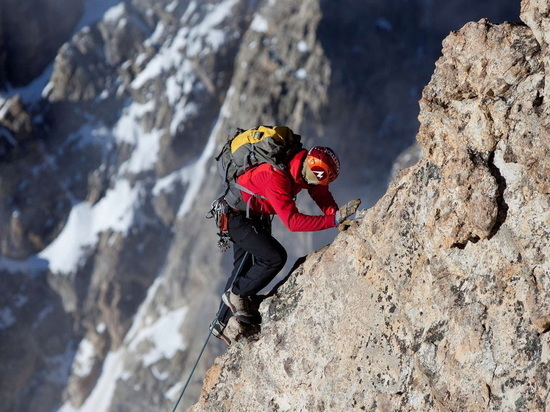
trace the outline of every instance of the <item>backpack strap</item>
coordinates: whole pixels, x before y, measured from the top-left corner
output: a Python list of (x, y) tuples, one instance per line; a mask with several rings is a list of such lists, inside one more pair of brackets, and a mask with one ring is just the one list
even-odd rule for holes
[(250, 219), (250, 203), (253, 197), (264, 199), (266, 199), (266, 197), (255, 193), (250, 190), (247, 188), (235, 182), (234, 187), (250, 195), (251, 195), (246, 204), (246, 217)]

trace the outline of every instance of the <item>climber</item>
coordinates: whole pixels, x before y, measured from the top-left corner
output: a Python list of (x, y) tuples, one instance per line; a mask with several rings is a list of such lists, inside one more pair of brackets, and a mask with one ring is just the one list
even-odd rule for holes
[[(358, 208), (360, 200), (352, 200), (339, 209), (327, 185), (336, 179), (340, 170), (340, 162), (333, 150), (327, 147), (315, 146), (308, 151), (302, 149), (290, 158), (285, 171), (280, 170), (267, 163), (261, 164), (249, 170), (237, 178), (237, 182), (240, 186), (242, 199), (250, 207), (248, 212), (233, 209), (228, 214), (228, 232), (233, 244), (234, 260), (234, 268), (228, 280), (222, 296), (222, 306), (219, 315), (211, 326), (212, 334), (229, 343), (223, 332), (230, 317), (234, 315), (240, 324), (256, 325), (262, 322), (255, 297), (258, 292), (269, 284), (285, 264), (287, 257), (285, 249), (271, 234), (271, 219), (276, 214), (290, 231), (316, 231), (336, 227), (345, 222), (349, 223)], [(299, 212), (295, 202), (296, 195), (303, 189), (307, 189), (308, 193), (324, 214), (321, 215), (307, 215)]]

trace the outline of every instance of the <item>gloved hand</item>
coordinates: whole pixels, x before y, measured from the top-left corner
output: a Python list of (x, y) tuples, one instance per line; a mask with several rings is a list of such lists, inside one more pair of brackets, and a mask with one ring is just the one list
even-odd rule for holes
[(353, 219), (354, 218), (350, 219), (351, 216), (355, 214), (361, 202), (360, 198), (350, 201), (340, 208), (337, 212), (335, 216), (335, 220), (337, 225), (339, 225), (339, 230), (345, 230), (350, 224)]
[(366, 210), (362, 210), (357, 212), (353, 218), (349, 219), (348, 219), (344, 221), (338, 225), (338, 230), (341, 231), (346, 231), (350, 226), (355, 225), (359, 225), (361, 222), (366, 213)]

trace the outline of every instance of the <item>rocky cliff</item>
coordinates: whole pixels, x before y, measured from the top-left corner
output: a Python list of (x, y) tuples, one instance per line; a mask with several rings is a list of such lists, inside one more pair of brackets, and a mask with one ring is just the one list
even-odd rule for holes
[(208, 371), (200, 401), (188, 411), (347, 411), (351, 410), (386, 411), (542, 411), (547, 409), (549, 392), (550, 266), (550, 126), (548, 114), (549, 95), (547, 86), (550, 21), (550, 6), (543, 0), (523, 0), (521, 14), (524, 24), (493, 24), (484, 19), (451, 33), (443, 42), (443, 54), (421, 100), (419, 141), (424, 153), (418, 164), (399, 173), (379, 202), (365, 212), (361, 223), (338, 235), (331, 245), (310, 254), (262, 304), (262, 332), (253, 339), (241, 337)]
[[(90, 0), (80, 1), (36, 0), (0, 1), (0, 348), (0, 403), (5, 411), (151, 411), (171, 408), (206, 336), (208, 326), (214, 315), (231, 258), (217, 252), (215, 227), (203, 218), (221, 186), (213, 164), (213, 154), (234, 128), (266, 123), (287, 124), (304, 136), (305, 144), (328, 144), (336, 149), (344, 163), (342, 176), (332, 188), (339, 203), (360, 196), (369, 207), (385, 192), (392, 161), (415, 140), (420, 89), (428, 82), (444, 36), (467, 21), (487, 17), (496, 22), (518, 19), (518, 0), (379, 1), (259, 0)], [(291, 234), (276, 224), (275, 231), (294, 259), (332, 241), (336, 231), (311, 235)], [(501, 233), (482, 216), (456, 230), (451, 246), (467, 248), (487, 232)], [(433, 229), (434, 239), (446, 243), (445, 234), (463, 214), (473, 218), (477, 210), (446, 205), (440, 195), (440, 233)], [(223, 348), (212, 341), (181, 406), (197, 401), (203, 374)], [(485, 213), (507, 218), (501, 199), (507, 192), (499, 182), (496, 213), (490, 200), (481, 199)], [(473, 154), (474, 164), (498, 165), (498, 157)], [(514, 150), (508, 153), (527, 163), (537, 160), (536, 154)], [(478, 175), (491, 189), (491, 176), (502, 180), (490, 165), (490, 176)], [(466, 170), (461, 175), (468, 185), (479, 177)], [(533, 13), (531, 27), (542, 25), (541, 17)], [(314, 210), (308, 202), (299, 198), (301, 209)], [(536, 100), (544, 108), (542, 93)]]

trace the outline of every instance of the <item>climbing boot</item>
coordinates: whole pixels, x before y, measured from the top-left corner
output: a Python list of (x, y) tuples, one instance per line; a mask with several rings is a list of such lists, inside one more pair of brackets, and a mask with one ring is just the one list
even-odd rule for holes
[(261, 323), (261, 316), (257, 308), (255, 307), (251, 298), (246, 296), (239, 296), (228, 290), (222, 295), (222, 300), (229, 308), (239, 322), (247, 324), (257, 324)]

